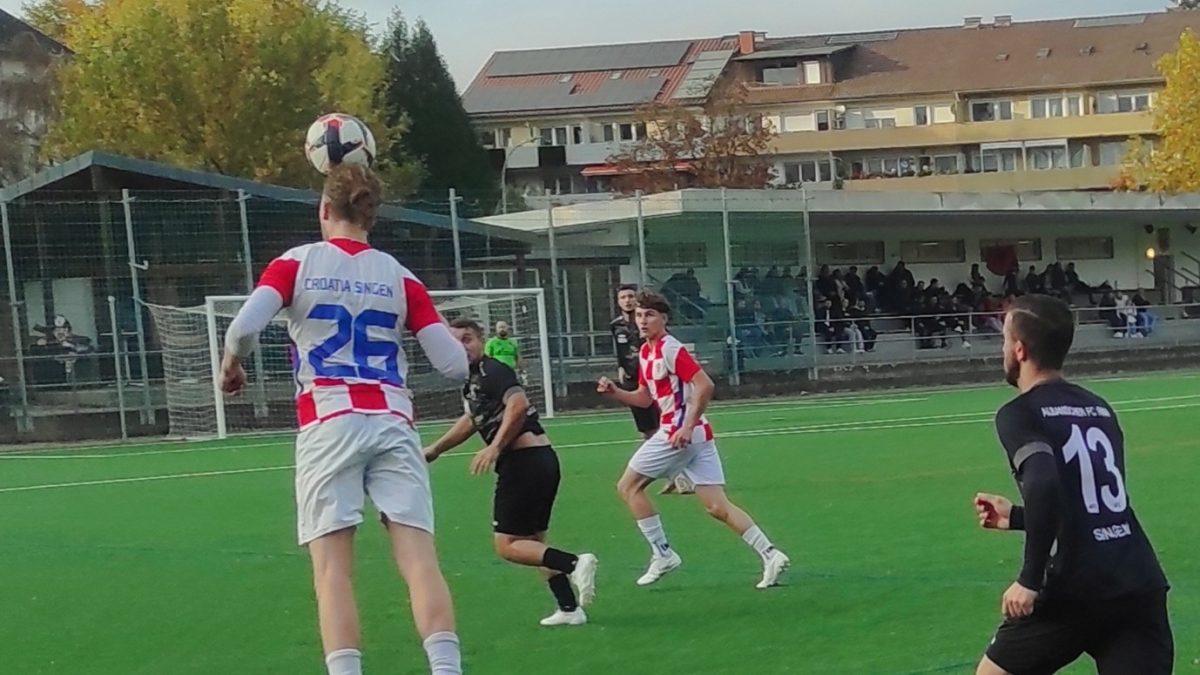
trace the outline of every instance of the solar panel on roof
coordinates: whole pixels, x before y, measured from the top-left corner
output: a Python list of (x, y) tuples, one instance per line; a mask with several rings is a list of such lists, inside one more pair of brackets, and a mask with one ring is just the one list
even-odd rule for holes
[(578, 47), (500, 52), (496, 53), (487, 76), (506, 76), (635, 69), (678, 65), (683, 60), (691, 44), (688, 40), (672, 42)]
[(730, 58), (734, 54), (734, 50), (715, 50), (700, 53), (692, 67), (685, 78), (676, 89), (671, 98), (676, 99), (701, 98), (707, 96), (716, 80), (724, 69)]
[(1128, 15), (1126, 16), (1098, 17), (1077, 19), (1074, 23), (1074, 28), (1083, 28), (1141, 24), (1145, 22), (1146, 15)]
[(517, 111), (554, 110), (642, 104), (652, 102), (664, 85), (664, 77), (636, 80), (605, 80), (596, 92), (577, 93), (577, 87), (571, 83), (534, 87), (492, 87), (471, 89), (461, 98), (468, 113), (475, 114)]
[(827, 40), (827, 44), (831, 45), (846, 44), (852, 44), (876, 42), (896, 40), (898, 32), (892, 31), (890, 32), (861, 33), (830, 36)]

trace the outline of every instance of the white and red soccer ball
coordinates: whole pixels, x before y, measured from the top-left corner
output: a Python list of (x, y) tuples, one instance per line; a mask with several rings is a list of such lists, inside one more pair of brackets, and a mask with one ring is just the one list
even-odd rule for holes
[(373, 164), (376, 154), (376, 144), (375, 139), (369, 128), (360, 120), (352, 116), (339, 113), (331, 113), (318, 118), (310, 127), (307, 133), (305, 148), (306, 155), (313, 166), (322, 174), (327, 174), (332, 167), (341, 164), (357, 164), (369, 167)]

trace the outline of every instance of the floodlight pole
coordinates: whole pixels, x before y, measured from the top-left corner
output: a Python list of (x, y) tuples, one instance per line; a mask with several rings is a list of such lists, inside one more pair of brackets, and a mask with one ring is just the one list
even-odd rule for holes
[(458, 210), (458, 204), (459, 198), (455, 188), (451, 187), (449, 190), (449, 205), (451, 224), (452, 241), (454, 252), (455, 276), (456, 288), (460, 290), (464, 288), (463, 271), (463, 263), (460, 242)]
[[(242, 241), (246, 291), (247, 295), (254, 292), (254, 277), (253, 272), (252, 249), (250, 241), (247, 204), (249, 197), (244, 190), (238, 189), (238, 195), (239, 213)], [(269, 412), (266, 395), (264, 362), (260, 344), (253, 352), (253, 359), (255, 370), (255, 393), (254, 410), (256, 418), (264, 418), (268, 416)]]
[(21, 405), (19, 414), (15, 416), (18, 432), (28, 432), (32, 430), (32, 420), (29, 415), (29, 406), (24, 357), (23, 342), (19, 312), (20, 308), (17, 297), (10, 225), (7, 202), (0, 201), (0, 216), (5, 254), (10, 314), (12, 326)]
[(805, 303), (809, 309), (807, 320), (809, 336), (812, 352), (812, 365), (810, 369), (810, 379), (814, 381), (819, 380), (819, 369), (817, 363), (819, 349), (816, 338), (815, 327), (814, 279), (809, 199), (806, 188), (802, 182), (800, 188), (802, 203), (802, 217), (805, 246), (806, 266), (806, 292), (808, 296)]
[(559, 395), (566, 396), (566, 383), (564, 361), (565, 350), (563, 316), (564, 307), (561, 301), (559, 286), (560, 282), (553, 212), (554, 205), (551, 199), (551, 192), (547, 189), (545, 193), (547, 204), (547, 231), (550, 262), (552, 303), (555, 309), (555, 326), (557, 337), (558, 353), (556, 361), (557, 373), (554, 384), (554, 388)]
[(736, 327), (735, 302), (735, 291), (732, 272), (732, 263), (729, 214), (726, 187), (721, 187), (721, 199), (725, 276), (727, 296), (728, 329), (730, 334), (730, 346), (731, 360), (730, 383), (734, 387), (740, 385), (740, 371), (738, 337)]
[[(146, 261), (138, 262), (131, 210), (132, 198), (128, 189), (122, 189), (122, 201), (125, 223), (128, 254), (128, 262), (130, 269), (135, 326), (139, 350), (139, 365), (141, 370), (142, 388), (142, 401), (141, 420), (143, 424), (153, 424), (155, 420), (155, 412), (152, 405), (148, 369), (148, 360), (146, 352), (146, 338), (142, 312), (143, 303), (140, 288), (140, 272), (148, 269), (149, 265)], [(115, 325), (113, 330), (119, 330)]]
[(649, 283), (649, 276), (645, 244), (645, 226), (643, 208), (643, 194), (641, 190), (636, 190), (635, 197), (637, 212), (636, 223), (639, 253), (640, 275), (639, 286), (644, 287)]

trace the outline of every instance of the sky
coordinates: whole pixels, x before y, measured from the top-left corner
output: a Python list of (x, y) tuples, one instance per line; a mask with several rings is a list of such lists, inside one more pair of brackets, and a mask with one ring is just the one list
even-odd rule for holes
[[(394, 9), (400, 9), (409, 19), (422, 18), (428, 23), (459, 89), (465, 89), (492, 53), (498, 50), (721, 36), (744, 30), (764, 31), (775, 36), (960, 24), (964, 16), (982, 16), (989, 21), (995, 14), (1012, 14), (1015, 21), (1162, 10), (1170, 0), (929, 0), (898, 2), (892, 0), (784, 1), (778, 0), (591, 0), (586, 2), (562, 0), (337, 0), (342, 5), (362, 13), (381, 30)], [(0, 8), (19, 15), (21, 0), (0, 0)]]

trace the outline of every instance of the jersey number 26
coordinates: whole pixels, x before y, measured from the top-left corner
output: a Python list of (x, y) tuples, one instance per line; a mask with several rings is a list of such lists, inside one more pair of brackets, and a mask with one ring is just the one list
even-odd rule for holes
[[(402, 387), (398, 364), (399, 345), (395, 342), (370, 340), (367, 329), (373, 326), (391, 330), (396, 328), (398, 316), (392, 313), (375, 310), (365, 310), (356, 316), (343, 306), (331, 304), (318, 304), (309, 312), (308, 319), (335, 321), (337, 326), (336, 333), (309, 352), (308, 359), (318, 377), (341, 378), (355, 378), (378, 381)], [(327, 363), (328, 359), (352, 343), (353, 365)], [(383, 359), (384, 369), (375, 368), (369, 364), (372, 357)]]

